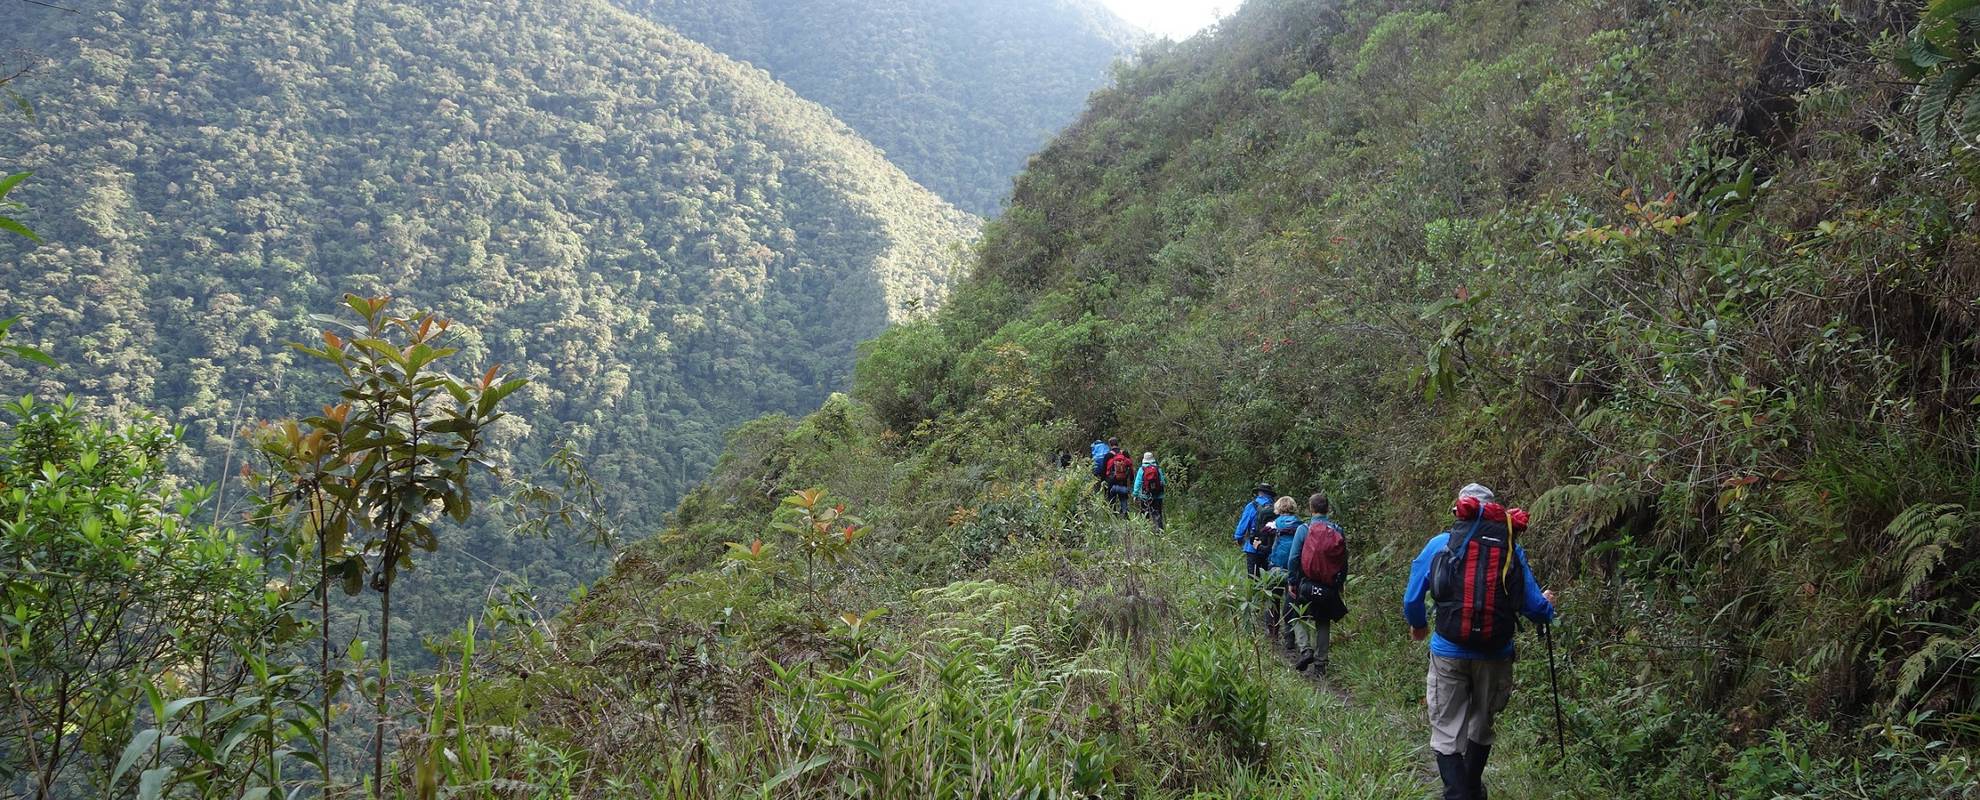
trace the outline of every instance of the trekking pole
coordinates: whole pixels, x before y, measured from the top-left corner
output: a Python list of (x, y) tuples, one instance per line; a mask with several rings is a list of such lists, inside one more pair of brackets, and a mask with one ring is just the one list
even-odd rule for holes
[(1553, 639), (1551, 632), (1551, 624), (1541, 624), (1548, 651), (1550, 679), (1556, 723), (1556, 735), (1560, 758), (1565, 761), (1564, 721), (1560, 702), (1560, 693), (1556, 668), (1555, 653)]

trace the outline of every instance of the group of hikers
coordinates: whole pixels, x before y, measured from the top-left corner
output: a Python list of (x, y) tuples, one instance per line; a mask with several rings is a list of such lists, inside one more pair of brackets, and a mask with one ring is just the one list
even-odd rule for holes
[[(1512, 687), (1516, 619), (1522, 615), (1544, 627), (1555, 619), (1554, 594), (1541, 588), (1517, 542), (1529, 523), (1528, 512), (1502, 504), (1490, 488), (1474, 482), (1461, 488), (1452, 504), (1450, 526), (1430, 539), (1413, 561), (1402, 599), (1402, 615), (1415, 641), (1429, 641), (1425, 696), (1431, 732), (1430, 743), (1447, 800), (1486, 800), (1483, 776), (1495, 739), (1494, 717), (1508, 704)], [(1325, 493), (1314, 492), (1303, 502), (1279, 494), (1273, 484), (1258, 483), (1232, 531), (1263, 605), (1263, 624), (1269, 637), (1296, 657), (1296, 670), (1324, 677), (1329, 667), (1330, 625), (1347, 615), (1348, 540), (1341, 526), (1330, 519), (1331, 503)], [(1144, 452), (1137, 465), (1115, 438), (1092, 443), (1091, 456), (1095, 487), (1122, 517), (1135, 508), (1161, 527), (1167, 477), (1152, 452)]]
[[(1452, 506), (1452, 525), (1429, 540), (1412, 563), (1401, 609), (1414, 641), (1430, 640), (1426, 696), (1432, 749), (1447, 800), (1486, 800), (1483, 775), (1495, 738), (1494, 716), (1508, 704), (1512, 686), (1516, 616), (1523, 615), (1544, 626), (1554, 619), (1553, 593), (1541, 588), (1516, 540), (1529, 523), (1526, 511), (1501, 505), (1490, 488), (1474, 483), (1461, 488)], [(1233, 535), (1245, 555), (1246, 568), (1264, 599), (1264, 625), (1269, 636), (1297, 656), (1296, 669), (1326, 675), (1331, 623), (1346, 616), (1347, 541), (1341, 526), (1329, 519), (1330, 501), (1323, 492), (1310, 495), (1301, 509), (1294, 497), (1279, 495), (1271, 484), (1259, 484), (1242, 510)], [(1426, 610), (1426, 596), (1434, 606), (1434, 621)]]
[(1152, 452), (1144, 452), (1137, 467), (1133, 459), (1122, 449), (1118, 439), (1095, 440), (1091, 446), (1092, 472), (1096, 480), (1096, 490), (1104, 492), (1118, 515), (1125, 517), (1132, 508), (1149, 517), (1158, 529), (1164, 526), (1163, 500), (1168, 478)]

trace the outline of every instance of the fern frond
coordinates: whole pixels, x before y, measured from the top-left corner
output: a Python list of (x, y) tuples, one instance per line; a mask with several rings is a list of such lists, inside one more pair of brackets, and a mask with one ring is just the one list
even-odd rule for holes
[(1548, 490), (1533, 502), (1531, 510), (1535, 518), (1557, 527), (1574, 527), (1598, 530), (1609, 526), (1629, 508), (1631, 495), (1620, 486), (1591, 482), (1558, 485)]
[(1891, 699), (1891, 708), (1895, 710), (1910, 699), (1920, 688), (1922, 682), (1943, 659), (1969, 657), (1965, 641), (1942, 635), (1934, 635), (1915, 653), (1906, 659), (1900, 668), (1897, 685)]

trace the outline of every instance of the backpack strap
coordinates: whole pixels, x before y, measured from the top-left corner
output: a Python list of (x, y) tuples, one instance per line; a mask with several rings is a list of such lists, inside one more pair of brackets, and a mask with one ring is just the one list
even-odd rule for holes
[(1461, 557), (1477, 530), (1481, 527), (1484, 520), (1482, 512), (1474, 521), (1474, 523), (1466, 533), (1460, 545), (1453, 549), (1451, 541), (1447, 538), (1446, 549), (1455, 557)]

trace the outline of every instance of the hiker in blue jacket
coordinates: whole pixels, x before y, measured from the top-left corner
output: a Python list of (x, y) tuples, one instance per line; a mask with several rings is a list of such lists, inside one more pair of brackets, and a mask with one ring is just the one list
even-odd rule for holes
[(1132, 495), (1138, 508), (1151, 519), (1158, 530), (1164, 527), (1163, 503), (1167, 485), (1166, 475), (1157, 462), (1152, 452), (1145, 452), (1143, 456), (1132, 487)]
[[(1494, 739), (1494, 715), (1508, 704), (1513, 678), (1515, 612), (1543, 625), (1554, 620), (1553, 592), (1542, 590), (1516, 540), (1526, 512), (1500, 507), (1490, 489), (1475, 483), (1462, 488), (1453, 511), (1457, 519), (1451, 529), (1432, 538), (1413, 562), (1403, 601), (1403, 613), (1414, 640), (1430, 639), (1429, 667), (1426, 679), (1426, 702), (1431, 729), (1431, 745), (1445, 789), (1445, 800), (1486, 800), (1482, 776)], [(1426, 593), (1437, 607), (1434, 634), (1425, 609)]]
[(1113, 447), (1108, 441), (1100, 440), (1095, 440), (1090, 447), (1092, 466), (1092, 471), (1095, 481), (1095, 492), (1105, 493), (1106, 483), (1104, 476), (1105, 463), (1108, 457), (1113, 451)]
[(1246, 557), (1247, 574), (1254, 579), (1265, 569), (1268, 553), (1259, 551), (1256, 534), (1272, 518), (1271, 509), (1277, 496), (1274, 487), (1268, 483), (1260, 483), (1255, 487), (1253, 498), (1244, 506), (1234, 531), (1234, 542), (1238, 543)]

